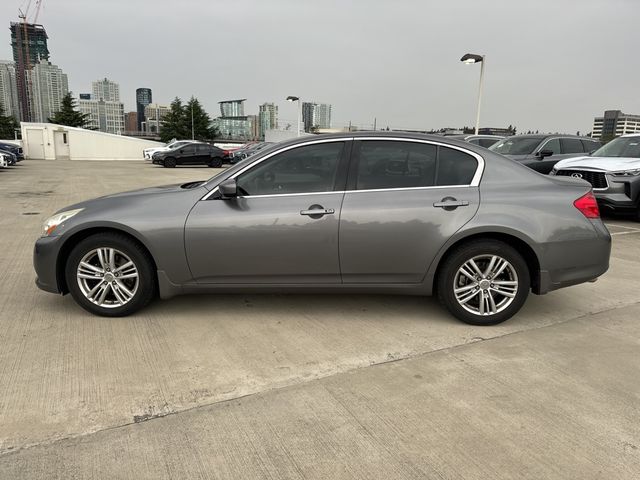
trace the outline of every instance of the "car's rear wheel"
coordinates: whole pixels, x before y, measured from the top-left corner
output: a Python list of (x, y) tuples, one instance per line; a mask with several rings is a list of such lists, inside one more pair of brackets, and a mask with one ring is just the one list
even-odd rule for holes
[(458, 319), (471, 325), (494, 325), (509, 319), (520, 310), (527, 298), (530, 288), (530, 277), (527, 263), (519, 252), (504, 242), (493, 240), (477, 240), (461, 246), (449, 255), (442, 266), (437, 281), (438, 297), (442, 304)]
[(125, 235), (114, 233), (99, 233), (86, 238), (77, 244), (70, 253), (65, 268), (65, 277), (68, 288), (75, 301), (86, 310), (97, 315), (113, 317), (129, 315), (147, 305), (155, 297), (156, 287), (153, 264), (146, 250), (139, 244)]
[(212, 157), (208, 165), (213, 168), (219, 168), (222, 166), (223, 162), (222, 158), (218, 157)]
[(164, 160), (163, 165), (166, 168), (174, 168), (176, 165), (176, 159), (172, 157), (169, 157)]

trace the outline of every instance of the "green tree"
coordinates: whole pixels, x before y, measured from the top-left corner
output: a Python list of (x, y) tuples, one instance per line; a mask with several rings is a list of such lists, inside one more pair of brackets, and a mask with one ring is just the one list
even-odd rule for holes
[(174, 138), (181, 139), (191, 138), (190, 131), (187, 136), (187, 127), (184, 114), (184, 107), (180, 98), (176, 97), (171, 104), (168, 112), (164, 117), (160, 129), (160, 137), (163, 142), (167, 142)]
[(2, 104), (0, 104), (0, 139), (13, 139), (15, 134), (15, 129), (19, 129), (19, 125), (13, 116), (7, 115), (4, 114), (4, 109)]
[(76, 110), (76, 103), (70, 91), (62, 99), (61, 107), (59, 111), (55, 112), (53, 116), (47, 120), (51, 123), (73, 127), (86, 128), (89, 122), (89, 114), (84, 114)]
[(193, 137), (197, 140), (213, 140), (216, 136), (218, 132), (211, 125), (211, 120), (209, 116), (206, 112), (197, 98), (191, 96), (191, 98), (184, 107), (185, 122), (189, 132), (189, 138), (191, 138), (191, 133), (193, 130)]

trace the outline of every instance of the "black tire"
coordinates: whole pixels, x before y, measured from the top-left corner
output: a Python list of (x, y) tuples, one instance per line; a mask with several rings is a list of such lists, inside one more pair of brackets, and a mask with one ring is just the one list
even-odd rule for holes
[[(65, 266), (65, 278), (69, 291), (76, 302), (83, 308), (91, 313), (101, 316), (110, 317), (119, 317), (129, 315), (148, 305), (155, 296), (157, 291), (156, 276), (153, 262), (148, 253), (139, 243), (124, 234), (114, 233), (100, 233), (90, 236), (81, 241), (71, 250)], [(129, 300), (121, 306), (103, 307), (89, 300), (82, 291), (77, 274), (79, 263), (83, 258), (97, 248), (112, 248), (125, 255), (133, 262), (137, 271), (137, 288)], [(109, 298), (115, 298), (113, 288), (109, 287)], [(101, 283), (101, 280), (95, 281), (90, 286)], [(109, 283), (105, 281), (103, 285)]]
[(176, 167), (177, 161), (176, 163), (176, 159), (172, 157), (167, 157), (163, 162), (163, 166), (166, 168), (172, 168)]
[(222, 167), (223, 162), (222, 158), (218, 157), (212, 157), (208, 165), (213, 168), (218, 168)]
[[(457, 248), (448, 255), (439, 269), (437, 281), (437, 293), (439, 300), (449, 312), (464, 323), (483, 326), (498, 324), (507, 320), (517, 313), (524, 304), (529, 293), (531, 284), (529, 269), (526, 262), (522, 256), (516, 249), (501, 241), (486, 239), (481, 239), (464, 244)], [(481, 315), (479, 311), (484, 292), (481, 287), (469, 290), (469, 295), (478, 290), (477, 297), (471, 297), (474, 302), (478, 302), (477, 312), (472, 312), (463, 307), (456, 297), (454, 290), (457, 286), (465, 289), (465, 285), (456, 284), (455, 282), (464, 281), (470, 282), (466, 285), (471, 287), (471, 282), (464, 276), (458, 276), (459, 269), (467, 262), (479, 256), (478, 262), (483, 262), (483, 256), (500, 256), (511, 265), (500, 274), (502, 276), (515, 273), (518, 287), (495, 287), (499, 288), (517, 288), (515, 295), (511, 301), (507, 300), (504, 309), (497, 309), (496, 313)], [(487, 295), (491, 295), (493, 300), (497, 298), (503, 300), (508, 298), (498, 293), (492, 295), (493, 288), (488, 288), (485, 283)], [(477, 307), (470, 301), (464, 305), (468, 308), (473, 310)], [(499, 280), (510, 281), (501, 276)], [(495, 286), (490, 282), (491, 287)]]

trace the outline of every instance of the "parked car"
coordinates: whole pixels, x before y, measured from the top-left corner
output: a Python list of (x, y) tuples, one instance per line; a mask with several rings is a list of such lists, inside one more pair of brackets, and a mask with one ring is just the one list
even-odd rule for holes
[(10, 143), (0, 141), (0, 151), (12, 153), (15, 157), (17, 162), (21, 162), (24, 158), (23, 151), (21, 147), (17, 145)]
[(229, 159), (229, 163), (234, 164), (251, 156), (257, 153), (261, 150), (270, 146), (274, 144), (271, 142), (259, 142), (255, 143), (251, 143), (244, 147), (233, 152), (233, 156)]
[(16, 155), (8, 151), (2, 150), (0, 150), (0, 154), (6, 159), (7, 166), (15, 166), (18, 161)]
[(590, 156), (586, 156), (564, 160), (557, 163), (551, 173), (558, 176), (569, 176), (575, 178), (581, 178), (591, 183), (594, 193), (599, 205), (605, 209), (616, 212), (634, 213), (638, 221), (640, 221), (640, 134), (628, 134), (615, 139), (598, 149)]
[(0, 168), (4, 169), (9, 167), (10, 165), (10, 159), (9, 155), (4, 153), (0, 152)]
[(467, 142), (487, 148), (488, 148), (499, 141), (506, 137), (494, 135), (482, 135), (466, 134), (464, 135), (453, 135), (449, 138), (458, 138)]
[(49, 292), (69, 294), (87, 311), (104, 316), (127, 316), (148, 304), (158, 294), (164, 299), (183, 293), (228, 292), (345, 292), (426, 295), (436, 294), (447, 309), (461, 321), (486, 326), (507, 320), (522, 307), (530, 291), (538, 294), (596, 279), (608, 269), (611, 237), (601, 219), (589, 183), (577, 179), (540, 175), (482, 147), (443, 137), (395, 132), (362, 132), (301, 138), (275, 145), (205, 181), (146, 189), (94, 199), (63, 208), (45, 222), (42, 237), (35, 243), (34, 260), (38, 287)]
[(157, 147), (145, 149), (143, 151), (143, 157), (147, 160), (153, 160), (153, 154), (159, 152), (166, 151), (186, 145), (190, 143), (194, 143), (197, 141), (191, 140), (179, 140), (174, 139), (162, 147)]
[(203, 164), (212, 167), (221, 167), (224, 159), (224, 153), (222, 149), (206, 143), (200, 142), (183, 145), (175, 146), (168, 150), (154, 153), (153, 158), (153, 163), (162, 165), (165, 167), (173, 168), (177, 165), (198, 164)]
[(565, 135), (518, 135), (508, 137), (492, 145), (489, 149), (529, 167), (541, 173), (548, 174), (557, 162), (564, 159), (581, 156), (592, 152), (601, 146), (600, 142), (591, 138)]

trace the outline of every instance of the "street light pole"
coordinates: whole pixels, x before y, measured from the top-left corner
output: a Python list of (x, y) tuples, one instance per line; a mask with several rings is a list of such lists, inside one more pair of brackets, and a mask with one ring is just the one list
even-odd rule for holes
[(302, 113), (302, 102), (300, 98), (296, 96), (289, 96), (285, 99), (290, 102), (298, 102), (297, 123), (297, 137), (300, 137), (301, 131), (300, 133), (300, 128)]
[(478, 135), (479, 131), (480, 118), (482, 95), (483, 86), (484, 66), (486, 62), (486, 58), (484, 55), (480, 55), (467, 53), (461, 59), (462, 63), (468, 64), (481, 63), (480, 78), (479, 87), (478, 91), (477, 112), (475, 128), (475, 134)]
[(191, 126), (192, 140), (194, 140), (195, 139), (194, 134), (194, 121), (193, 102), (193, 98), (192, 96), (191, 107)]

